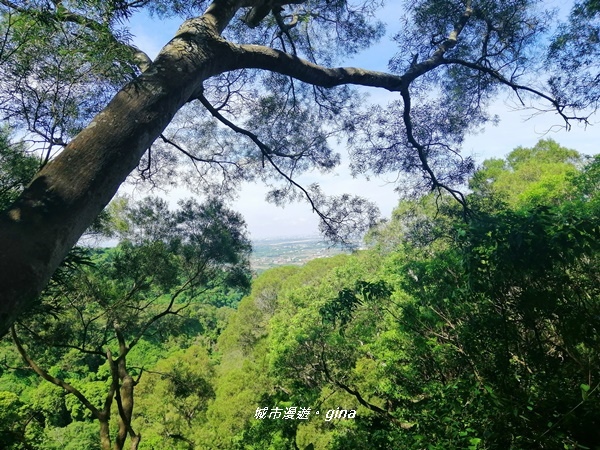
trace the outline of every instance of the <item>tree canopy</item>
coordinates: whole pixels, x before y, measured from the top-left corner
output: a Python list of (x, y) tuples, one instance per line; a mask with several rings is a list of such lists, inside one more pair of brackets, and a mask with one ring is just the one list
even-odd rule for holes
[[(96, 250), (89, 264), (64, 273), (63, 281), (46, 290), (36, 314), (18, 319), (11, 337), (0, 340), (0, 434), (8, 450), (90, 449), (130, 446), (139, 450), (238, 449), (470, 449), (595, 448), (599, 439), (599, 347), (600, 313), (599, 216), (600, 157), (588, 158), (547, 139), (530, 148), (518, 147), (504, 159), (487, 160), (471, 178), (471, 220), (465, 222), (461, 206), (448, 193), (401, 201), (391, 220), (370, 231), (368, 249), (311, 261), (302, 267), (284, 266), (268, 270), (254, 279), (250, 290), (238, 279), (228, 252), (202, 252), (204, 242), (229, 242), (241, 251), (241, 268), (245, 246), (236, 215), (212, 202), (197, 206), (185, 201), (172, 213), (157, 199), (131, 205), (119, 200), (109, 209), (122, 242), (114, 249)], [(217, 263), (208, 277), (190, 278), (210, 253)], [(211, 232), (204, 241), (189, 231), (197, 228)], [(225, 290), (228, 279), (247, 293)], [(214, 230), (230, 230), (228, 240)], [(519, 183), (509, 182), (519, 172)]]
[[(206, 300), (206, 293), (217, 291), (223, 297), (231, 288), (244, 292), (249, 286), (248, 256), (250, 247), (241, 218), (214, 199), (201, 205), (191, 200), (182, 202), (178, 211), (170, 212), (164, 201), (149, 198), (137, 205), (120, 208), (120, 242), (117, 247), (99, 252), (88, 259), (87, 264), (71, 268), (59, 283), (47, 290), (36, 310), (11, 328), (11, 336), (21, 358), (34, 373), (73, 396), (66, 401), (59, 423), (65, 425), (72, 421), (95, 421), (99, 423), (99, 441), (101, 450), (122, 449), (129, 438), (132, 448), (137, 448), (140, 438), (133, 425), (135, 388), (148, 366), (154, 366), (160, 357), (168, 352), (161, 348), (168, 339), (186, 334), (186, 319), (184, 311)], [(8, 443), (26, 442), (26, 437), (13, 432)], [(188, 315), (188, 326), (196, 332), (200, 324)], [(116, 423), (117, 432), (111, 433), (111, 425)], [(62, 405), (62, 395), (57, 395), (56, 401)], [(5, 402), (16, 403), (9, 396)], [(193, 385), (179, 389), (194, 389)]]
[[(540, 1), (422, 0), (399, 5), (402, 28), (394, 38), (397, 47), (386, 72), (336, 65), (382, 38), (385, 29), (376, 16), (380, 1), (263, 0), (165, 1), (4, 1), (0, 2), (1, 23), (0, 67), (1, 75), (0, 109), (4, 118), (26, 135), (41, 154), (42, 167), (22, 194), (0, 217), (0, 332), (5, 332), (17, 315), (29, 309), (71, 247), (112, 198), (122, 181), (137, 167), (141, 176), (159, 182), (176, 174), (192, 179), (177, 161), (195, 173), (193, 184), (198, 191), (226, 197), (242, 180), (262, 180), (271, 187), (269, 199), (277, 203), (304, 197), (321, 219), (321, 230), (332, 239), (344, 240), (374, 224), (376, 208), (359, 198), (348, 196), (330, 197), (316, 185), (300, 186), (294, 178), (310, 169), (328, 173), (339, 163), (339, 156), (331, 147), (332, 138), (347, 140), (353, 173), (409, 175), (416, 189), (444, 190), (464, 204), (459, 188), (474, 168), (473, 160), (458, 153), (465, 135), (493, 120), (486, 106), (503, 90), (513, 93), (523, 104), (554, 111), (566, 122), (586, 119), (573, 110), (585, 103), (572, 101), (558, 81), (548, 84), (538, 74), (552, 56), (544, 48), (551, 39), (550, 18)], [(183, 23), (154, 61), (132, 44), (126, 21), (141, 10), (159, 17), (179, 17)], [(351, 86), (372, 86), (392, 92), (388, 106), (368, 106)], [(567, 24), (551, 48), (562, 55), (578, 37)], [(592, 24), (595, 14), (592, 2), (581, 4)]]

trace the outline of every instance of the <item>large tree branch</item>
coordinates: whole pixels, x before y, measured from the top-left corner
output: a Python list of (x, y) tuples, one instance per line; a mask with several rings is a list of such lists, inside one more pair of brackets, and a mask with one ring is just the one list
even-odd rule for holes
[(332, 87), (349, 84), (382, 88), (396, 93), (407, 83), (402, 77), (387, 73), (351, 67), (328, 68), (272, 48), (258, 45), (238, 45), (230, 44), (235, 56), (237, 68), (250, 68), (267, 70), (290, 76), (304, 82), (323, 87)]
[(350, 84), (382, 88), (394, 92), (398, 92), (412, 81), (418, 77), (442, 64), (445, 53), (456, 46), (459, 37), (472, 14), (471, 2), (468, 1), (463, 14), (449, 35), (438, 47), (431, 57), (425, 61), (413, 65), (402, 77), (388, 73), (350, 67), (328, 68), (272, 48), (258, 45), (231, 45), (235, 53), (239, 68), (249, 68), (262, 69), (277, 72), (317, 86), (328, 87)]
[(257, 5), (264, 3), (264, 0), (214, 0), (207, 9), (203, 16), (213, 26), (215, 31), (220, 35), (240, 8), (245, 7), (257, 7)]
[(0, 213), (0, 246), (4, 254), (0, 261), (0, 334), (6, 333), (18, 314), (30, 307), (66, 254), (113, 196), (122, 182), (138, 164), (143, 154), (171, 121), (176, 113), (209, 77), (231, 70), (235, 67), (231, 54), (227, 56), (224, 43), (203, 17), (185, 23), (174, 38), (162, 50), (151, 67), (123, 88), (94, 120), (68, 144), (62, 152), (39, 172), (17, 201), (6, 211)]

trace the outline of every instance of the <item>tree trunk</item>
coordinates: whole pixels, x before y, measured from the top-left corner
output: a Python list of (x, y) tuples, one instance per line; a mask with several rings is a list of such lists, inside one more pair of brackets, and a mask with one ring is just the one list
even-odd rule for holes
[(141, 441), (141, 437), (139, 434), (134, 437), (131, 438), (131, 442), (130, 449), (133, 450), (137, 450), (140, 442)]
[(134, 405), (134, 388), (135, 382), (127, 370), (126, 363), (126, 356), (122, 353), (117, 363), (118, 371), (118, 376), (121, 381), (121, 385), (119, 394), (120, 398), (119, 414), (119, 427), (115, 443), (115, 450), (122, 450), (129, 433), (132, 439), (132, 444), (139, 443), (139, 436), (130, 431)]
[(210, 15), (184, 22), (173, 40), (167, 44), (149, 69), (122, 89), (108, 105), (64, 150), (59, 156), (44, 167), (12, 207), (0, 215), (0, 336), (5, 334), (16, 318), (31, 307), (60, 263), (85, 230), (113, 197), (121, 183), (136, 166), (146, 150), (171, 121), (175, 114), (201, 86), (204, 80), (227, 69), (233, 59), (227, 49), (227, 45), (217, 34), (222, 27), (215, 24), (216, 18)]
[(110, 431), (108, 419), (100, 419), (100, 442), (101, 450), (112, 450), (111, 447)]

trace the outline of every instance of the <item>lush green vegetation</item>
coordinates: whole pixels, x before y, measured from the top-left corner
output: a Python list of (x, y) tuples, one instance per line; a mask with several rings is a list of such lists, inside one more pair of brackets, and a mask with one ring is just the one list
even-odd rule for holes
[[(549, 449), (599, 448), (600, 300), (600, 158), (587, 158), (548, 139), (531, 148), (517, 148), (503, 160), (487, 160), (471, 179), (468, 215), (452, 198), (430, 196), (400, 204), (389, 222), (381, 224), (367, 236), (369, 250), (312, 261), (302, 267), (278, 267), (260, 274), (247, 292), (247, 246), (239, 217), (214, 202), (202, 205), (186, 202), (173, 214), (160, 201), (148, 200), (138, 205), (114, 204), (105, 225), (121, 238), (118, 248), (94, 252), (64, 268), (33, 313), (16, 324), (12, 338), (3, 340), (0, 379), (0, 439), (7, 449), (100, 449), (103, 427), (114, 448), (131, 441), (141, 449)], [(305, 420), (298, 415), (302, 408), (312, 409)]]

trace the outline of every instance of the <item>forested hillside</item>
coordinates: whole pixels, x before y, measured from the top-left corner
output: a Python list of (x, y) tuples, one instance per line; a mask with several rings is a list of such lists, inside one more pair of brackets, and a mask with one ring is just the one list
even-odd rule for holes
[(591, 449), (600, 446), (600, 403), (598, 393), (600, 366), (600, 158), (587, 158), (550, 140), (542, 140), (533, 148), (517, 148), (504, 159), (487, 160), (471, 179), (467, 211), (449, 196), (433, 195), (400, 203), (390, 220), (369, 231), (366, 251), (314, 260), (303, 266), (284, 266), (267, 270), (249, 283), (248, 246), (241, 218), (217, 203), (184, 202), (172, 213), (158, 199), (132, 205), (116, 202), (110, 207), (98, 232), (115, 234), (121, 242), (115, 249), (102, 251), (79, 250), (60, 270), (34, 311), (20, 320), (1, 344), (0, 385), (0, 441), (5, 449), (64, 450), (124, 448), (155, 449)]

